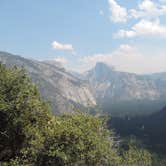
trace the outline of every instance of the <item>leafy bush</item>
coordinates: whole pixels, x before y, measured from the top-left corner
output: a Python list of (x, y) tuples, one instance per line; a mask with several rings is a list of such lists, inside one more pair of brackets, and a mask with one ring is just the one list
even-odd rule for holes
[(118, 150), (115, 146), (114, 136), (113, 133), (107, 130), (104, 121), (93, 116), (76, 111), (75, 113), (70, 115), (68, 114), (59, 116), (55, 116), (51, 114), (49, 107), (42, 99), (35, 85), (31, 81), (24, 70), (14, 67), (8, 68), (0, 63), (0, 165), (5, 166), (15, 166), (19, 165), (26, 166), (66, 166), (64, 165), (73, 166), (86, 166), (130, 166), (149, 166), (150, 162), (151, 162), (149, 153), (145, 151), (136, 149), (135, 147), (130, 149), (119, 155)]
[(143, 149), (139, 149), (135, 146), (129, 146), (129, 149), (128, 150), (123, 152), (122, 158), (121, 162), (123, 166), (151, 166), (152, 164), (152, 157), (151, 155), (147, 150)]
[(22, 157), (28, 155), (30, 161), (35, 159), (36, 153), (42, 148), (44, 139), (43, 131), (45, 128), (45, 124), (47, 124), (49, 119), (51, 119), (51, 114), (50, 114), (48, 105), (42, 100), (38, 91), (35, 85), (31, 81), (23, 69), (18, 69), (15, 67), (11, 68), (7, 68), (3, 65), (0, 65), (0, 161), (8, 161), (11, 159), (15, 159), (17, 156)]
[(103, 126), (103, 121), (90, 115), (79, 112), (75, 112), (75, 114), (69, 115), (64, 115), (60, 117), (54, 117), (48, 129), (46, 141), (44, 144), (44, 150), (39, 156), (39, 165), (54, 165), (58, 163), (64, 165), (73, 165), (73, 163), (76, 165), (89, 165), (93, 166), (100, 165), (115, 165), (118, 158), (116, 150), (114, 147), (114, 143), (110, 136), (110, 132)]

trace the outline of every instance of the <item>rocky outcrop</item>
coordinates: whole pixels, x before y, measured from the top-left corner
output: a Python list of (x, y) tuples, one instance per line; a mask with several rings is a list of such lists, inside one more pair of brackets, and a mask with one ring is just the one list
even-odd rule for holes
[(84, 107), (95, 106), (96, 102), (91, 89), (90, 84), (85, 81), (83, 81), (77, 78), (65, 70), (62, 66), (55, 62), (43, 61), (30, 60), (20, 57), (21, 56), (12, 55), (8, 53), (0, 52), (0, 61), (8, 66), (12, 66), (15, 65), (27, 69), (31, 76), (33, 81), (37, 84), (40, 90), (42, 95), (46, 100), (50, 101), (53, 107), (54, 112), (57, 113), (72, 111), (74, 107), (80, 105)]
[[(102, 105), (102, 108), (106, 108), (106, 110), (111, 112), (112, 110), (110, 109), (115, 109), (112, 111), (121, 110), (119, 109), (126, 111), (130, 109), (137, 110), (138, 112), (138, 109), (146, 111), (148, 110), (148, 103), (149, 105), (149, 109), (153, 109), (151, 104), (157, 102), (156, 106), (158, 106), (153, 108), (156, 109), (156, 110), (162, 108), (164, 105), (164, 100), (166, 101), (166, 74), (162, 73), (158, 74), (146, 75), (139, 75), (131, 73), (116, 71), (114, 68), (103, 63), (97, 63), (95, 67), (89, 71), (84, 74), (84, 75), (90, 83), (93, 88), (94, 86), (95, 92), (95, 96), (99, 104)], [(161, 101), (163, 102), (162, 104), (161, 104), (160, 100)]]

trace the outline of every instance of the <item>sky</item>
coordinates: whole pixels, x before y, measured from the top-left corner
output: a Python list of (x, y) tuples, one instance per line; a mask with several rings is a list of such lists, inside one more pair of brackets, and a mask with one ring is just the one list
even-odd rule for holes
[(136, 73), (140, 74), (147, 73), (161, 72), (166, 71), (166, 0), (82, 0), (10, 0), (0, 0), (0, 51), (4, 51), (23, 56), (26, 58), (40, 60), (55, 60), (62, 63), (67, 69), (79, 72), (83, 72), (90, 69), (98, 62), (104, 62), (112, 66), (117, 70)]

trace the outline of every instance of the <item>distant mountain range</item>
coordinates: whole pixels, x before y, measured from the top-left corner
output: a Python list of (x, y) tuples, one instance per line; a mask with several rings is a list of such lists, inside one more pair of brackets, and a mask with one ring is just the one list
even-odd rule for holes
[(106, 112), (110, 112), (114, 114), (118, 114), (118, 113), (122, 114), (122, 112), (130, 114), (135, 113), (139, 114), (145, 113), (152, 112), (156, 110), (160, 110), (164, 106), (166, 105), (166, 73), (161, 73), (146, 75), (139, 75), (131, 73), (116, 71), (113, 67), (109, 66), (104, 63), (97, 63), (95, 67), (89, 71), (84, 74), (84, 75), (89, 81), (91, 85), (94, 89), (97, 102)]
[(103, 111), (110, 113), (114, 115), (121, 114), (119, 115), (128, 114), (144, 114), (159, 110), (166, 105), (166, 73), (161, 73), (146, 75), (139, 75), (131, 73), (117, 71), (113, 68), (103, 63), (97, 63), (95, 67), (81, 75), (67, 71), (62, 67), (62, 65), (55, 61), (39, 61), (26, 59), (22, 57), (14, 55), (4, 52), (0, 52), (0, 61), (8, 66), (17, 65), (15, 66), (23, 67), (27, 69), (31, 76), (33, 81), (38, 85), (40, 90), (43, 97), (51, 102), (53, 107), (54, 112), (59, 113), (73, 110), (73, 107), (85, 108), (88, 107), (96, 107), (97, 104)]
[(84, 81), (81, 80), (72, 75), (63, 68), (60, 64), (55, 61), (39, 61), (26, 59), (19, 56), (14, 55), (4, 52), (0, 52), (0, 61), (8, 66), (12, 66), (15, 65), (19, 67), (23, 67), (29, 72), (32, 79), (38, 86), (40, 90), (42, 95), (46, 100), (50, 101), (52, 106), (55, 113), (59, 113), (72, 111), (75, 107), (93, 107), (96, 105), (96, 101), (93, 95), (92, 90), (88, 82)]

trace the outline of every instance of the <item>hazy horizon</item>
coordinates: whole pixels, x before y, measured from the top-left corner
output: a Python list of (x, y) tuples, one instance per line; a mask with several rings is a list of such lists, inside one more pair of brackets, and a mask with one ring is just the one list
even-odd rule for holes
[(82, 72), (93, 67), (98, 62), (103, 62), (115, 67), (116, 70), (140, 74), (162, 72), (166, 71), (166, 67), (165, 63), (166, 59), (166, 49), (165, 45), (166, 39), (166, 1), (162, 0), (139, 0), (132, 2), (128, 0), (106, 0), (102, 1), (98, 0), (94, 2), (86, 0), (84, 1), (79, 1), (73, 0), (69, 2), (63, 1), (54, 1), (50, 0), (43, 2), (38, 0), (34, 1), (19, 0), (9, 1), (10, 0), (2, 1), (0, 3), (1, 34), (0, 43), (0, 50), (19, 55), (32, 59), (41, 60), (55, 60), (62, 63), (67, 69)]

